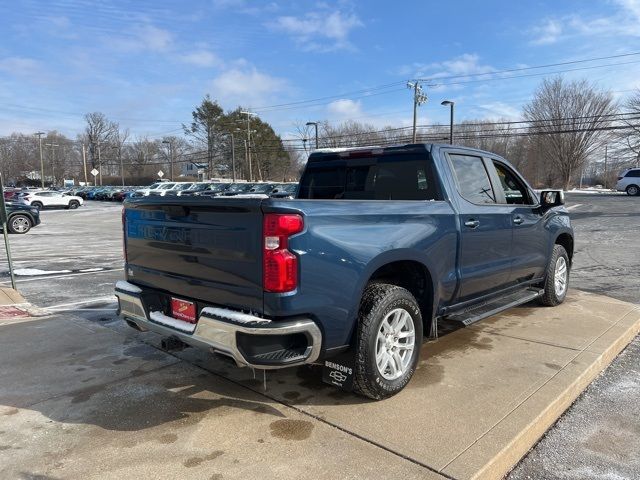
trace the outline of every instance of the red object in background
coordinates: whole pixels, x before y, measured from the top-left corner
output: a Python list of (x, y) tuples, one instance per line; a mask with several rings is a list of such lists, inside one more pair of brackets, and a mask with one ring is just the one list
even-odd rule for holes
[(194, 302), (179, 299), (172, 297), (171, 300), (171, 313), (173, 318), (187, 322), (195, 324), (196, 322), (196, 307)]

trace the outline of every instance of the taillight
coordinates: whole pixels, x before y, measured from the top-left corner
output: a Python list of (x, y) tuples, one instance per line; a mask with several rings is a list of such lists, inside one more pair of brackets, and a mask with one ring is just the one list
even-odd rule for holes
[(291, 292), (298, 287), (298, 265), (297, 256), (288, 250), (288, 240), (290, 236), (303, 231), (304, 223), (302, 216), (297, 214), (268, 214), (264, 215), (263, 232), (263, 287), (265, 291), (277, 293)]
[(122, 243), (123, 253), (123, 257), (126, 264), (127, 262), (126, 239), (126, 214), (124, 206), (122, 209), (122, 220), (123, 236)]

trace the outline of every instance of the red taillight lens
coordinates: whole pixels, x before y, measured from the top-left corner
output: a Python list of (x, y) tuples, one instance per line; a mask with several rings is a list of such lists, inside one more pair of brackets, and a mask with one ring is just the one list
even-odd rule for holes
[(263, 287), (266, 292), (282, 293), (295, 290), (298, 285), (297, 256), (288, 250), (288, 237), (302, 231), (304, 227), (303, 217), (297, 214), (265, 214), (263, 228)]

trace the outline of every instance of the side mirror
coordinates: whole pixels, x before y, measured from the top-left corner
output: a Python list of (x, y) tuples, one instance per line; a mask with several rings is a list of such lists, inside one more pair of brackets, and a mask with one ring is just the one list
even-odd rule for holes
[(549, 208), (564, 205), (565, 203), (564, 190), (545, 190), (540, 192), (540, 205), (545, 208)]

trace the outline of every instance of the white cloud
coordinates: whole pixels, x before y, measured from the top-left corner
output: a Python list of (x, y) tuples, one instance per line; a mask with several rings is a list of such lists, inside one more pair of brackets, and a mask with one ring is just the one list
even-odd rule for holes
[(479, 105), (478, 104), (478, 108), (484, 112), (484, 114), (489, 116), (489, 118), (505, 118), (511, 120), (521, 119), (521, 113), (519, 109), (513, 106), (499, 101), (494, 102), (490, 102)]
[(33, 59), (24, 57), (7, 57), (0, 60), (0, 71), (17, 76), (29, 76), (34, 75), (40, 71), (40, 66), (39, 62)]
[(531, 32), (536, 37), (530, 42), (535, 45), (548, 45), (557, 42), (563, 30), (562, 25), (559, 20), (551, 19), (547, 19), (543, 25), (534, 27)]
[(421, 63), (415, 63), (403, 66), (398, 69), (397, 74), (404, 76), (409, 76), (413, 78), (425, 78), (434, 79), (456, 75), (472, 75), (489, 73), (495, 70), (493, 67), (480, 63), (480, 57), (476, 54), (472, 54), (467, 53), (445, 61), (427, 64)]
[(200, 67), (211, 67), (218, 66), (222, 63), (218, 56), (211, 52), (207, 50), (197, 50), (190, 53), (186, 54), (181, 57), (181, 60), (186, 63), (194, 65)]
[(557, 18), (548, 19), (541, 25), (536, 25), (527, 32), (535, 37), (530, 43), (534, 45), (551, 45), (561, 40), (579, 37), (617, 37), (621, 36), (640, 37), (640, 0), (611, 0), (618, 8), (613, 14), (596, 17), (587, 17), (577, 14), (568, 15)]
[(173, 45), (173, 34), (167, 30), (160, 28), (150, 24), (136, 25), (131, 29), (130, 34), (126, 37), (122, 37), (114, 39), (110, 37), (105, 40), (114, 47), (120, 50), (128, 52), (137, 52), (142, 51), (163, 52), (169, 50)]
[(362, 22), (355, 14), (334, 11), (328, 15), (325, 11), (307, 13), (304, 17), (280, 16), (270, 25), (273, 29), (283, 32), (292, 36), (304, 50), (313, 51), (329, 51), (343, 49), (352, 49), (353, 47), (348, 38), (353, 29), (364, 26)]
[(280, 78), (259, 71), (254, 67), (249, 65), (244, 61), (239, 61), (236, 66), (222, 73), (213, 79), (211, 95), (223, 104), (230, 106), (242, 105), (247, 107), (254, 106), (260, 106), (271, 99), (273, 95), (283, 90), (287, 87), (287, 80)]
[(356, 101), (349, 99), (339, 99), (328, 104), (327, 109), (328, 113), (334, 118), (338, 120), (344, 120), (357, 118), (363, 116), (362, 106), (360, 101)]

